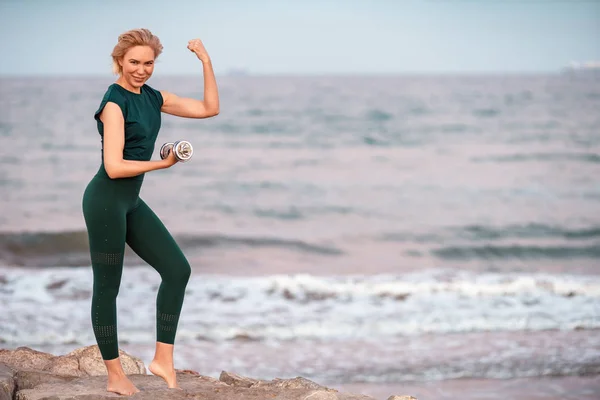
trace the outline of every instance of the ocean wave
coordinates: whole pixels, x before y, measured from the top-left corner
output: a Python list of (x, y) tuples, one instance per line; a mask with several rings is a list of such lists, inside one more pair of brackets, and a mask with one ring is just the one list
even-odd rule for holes
[(367, 120), (377, 122), (382, 122), (387, 121), (393, 118), (393, 114), (384, 111), (379, 109), (372, 109), (367, 112), (366, 116)]
[[(570, 241), (581, 241), (592, 239), (600, 238), (600, 226), (592, 225), (586, 227), (570, 228), (561, 226), (538, 223), (531, 223), (527, 224), (514, 224), (502, 226), (468, 225), (446, 228), (433, 233), (392, 232), (379, 235), (378, 239), (382, 241), (426, 243), (432, 244), (447, 243), (451, 240), (458, 238), (475, 242), (514, 239), (564, 239)], [(442, 254), (448, 253), (447, 249), (443, 249)], [(460, 252), (458, 248), (456, 252)]]
[(500, 114), (501, 112), (499, 109), (495, 108), (481, 108), (477, 109), (474, 109), (472, 112), (473, 115), (477, 117), (484, 117), (482, 118), (494, 117)]
[[(87, 231), (64, 231), (62, 232), (6, 232), (0, 233), (0, 261), (5, 265), (38, 267), (59, 266), (90, 266), (89, 245)], [(175, 234), (175, 239), (185, 252), (191, 254), (207, 248), (222, 247), (260, 247), (283, 248), (304, 253), (311, 253), (323, 255), (340, 255), (342, 251), (333, 247), (308, 243), (303, 241), (264, 237), (239, 237), (222, 235), (200, 234)], [(125, 263), (137, 263), (140, 259), (127, 246), (125, 254)]]
[(502, 163), (507, 162), (518, 162), (541, 161), (548, 161), (552, 162), (559, 161), (569, 161), (589, 163), (595, 164), (600, 163), (600, 154), (594, 153), (529, 153), (525, 154), (515, 154), (492, 156), (474, 157), (470, 159), (474, 162), (498, 162)]
[(358, 213), (355, 209), (349, 207), (339, 206), (335, 206), (310, 207), (304, 207), (300, 208), (295, 206), (290, 206), (282, 209), (270, 208), (265, 209), (259, 208), (255, 208), (253, 211), (253, 215), (261, 218), (281, 220), (298, 220), (305, 219), (311, 216), (327, 214), (339, 214), (344, 215)]
[(584, 227), (576, 229), (537, 223), (531, 223), (522, 225), (509, 225), (502, 227), (495, 227), (479, 225), (470, 225), (457, 229), (457, 233), (470, 239), (478, 240), (482, 239), (486, 240), (493, 239), (520, 238), (553, 238), (576, 239), (590, 239), (600, 237), (600, 226), (596, 226)]
[(555, 246), (527, 245), (522, 245), (514, 244), (512, 245), (492, 245), (470, 246), (451, 246), (434, 249), (431, 253), (440, 258), (446, 260), (495, 259), (566, 259), (581, 258), (596, 259), (600, 258), (600, 244), (596, 244), (585, 246), (571, 246), (559, 245)]
[[(218, 343), (252, 341), (340, 340), (411, 337), (428, 334), (463, 334), (477, 332), (569, 331), (596, 330), (600, 328), (600, 277), (539, 274), (489, 274), (459, 273), (452, 271), (429, 272), (399, 275), (350, 276), (279, 275), (252, 277), (219, 276), (194, 273), (188, 285), (180, 338), (189, 341), (208, 341)], [(0, 335), (5, 341), (35, 343), (69, 340), (73, 337), (89, 335), (89, 304), (92, 286), (90, 269), (49, 268), (32, 274), (26, 269), (0, 269), (0, 303), (9, 304), (9, 313), (0, 314)], [(151, 340), (155, 302), (147, 300), (159, 290), (160, 278), (152, 268), (130, 267), (124, 270), (119, 297), (119, 308), (125, 339), (131, 342)]]

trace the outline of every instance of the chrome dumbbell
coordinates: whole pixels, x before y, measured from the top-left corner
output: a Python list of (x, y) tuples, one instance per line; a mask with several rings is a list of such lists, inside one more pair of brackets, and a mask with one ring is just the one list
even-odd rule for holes
[(187, 161), (192, 158), (193, 152), (193, 148), (190, 142), (184, 140), (173, 142), (168, 142), (162, 145), (160, 151), (160, 155), (161, 159), (167, 158), (170, 152), (174, 150), (175, 157), (181, 162)]

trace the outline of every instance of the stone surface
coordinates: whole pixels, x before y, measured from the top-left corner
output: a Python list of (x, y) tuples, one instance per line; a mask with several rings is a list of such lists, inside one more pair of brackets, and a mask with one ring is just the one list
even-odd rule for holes
[[(106, 391), (106, 371), (96, 345), (79, 349), (63, 356), (56, 356), (23, 347), (12, 351), (0, 350), (0, 400), (99, 400), (125, 397)], [(167, 388), (166, 384), (161, 378), (147, 374), (144, 364), (137, 358), (121, 352), (124, 367), (128, 370), (127, 375), (141, 392), (129, 397), (136, 400), (263, 400), (376, 400), (368, 396), (339, 392), (301, 377), (263, 381), (242, 376), (224, 370), (218, 379), (201, 375), (197, 372), (188, 370), (177, 370), (177, 379), (181, 390)], [(411, 397), (392, 396), (389, 400), (417, 400)]]
[(224, 371), (220, 375), (219, 380), (231, 386), (240, 387), (244, 387), (248, 388), (260, 382), (257, 380), (245, 377), (235, 374)]
[[(141, 392), (129, 397), (133, 399), (156, 400), (202, 399), (207, 400), (263, 400), (267, 399), (280, 400), (339, 400), (335, 393), (322, 390), (317, 391), (309, 389), (288, 389), (273, 387), (254, 387), (248, 388), (228, 385), (223, 382), (219, 385), (208, 379), (201, 379), (196, 376), (178, 374), (178, 383), (182, 390), (168, 389), (163, 381), (157, 377), (146, 375), (128, 375), (132, 382), (139, 388)], [(56, 381), (49, 383), (43, 383), (33, 388), (18, 391), (16, 400), (71, 400), (75, 398), (79, 400), (92, 400), (109, 399), (122, 396), (106, 392), (106, 377), (98, 376), (72, 378), (68, 381)], [(374, 400), (365, 396), (364, 400)]]
[(13, 395), (15, 390), (14, 371), (5, 364), (0, 363), (0, 400), (13, 400)]
[[(70, 358), (76, 359), (79, 365), (78, 369), (84, 375), (96, 376), (101, 375), (106, 375), (106, 369), (99, 350), (97, 346), (89, 346), (77, 349), (66, 355), (63, 362), (66, 364)], [(122, 366), (126, 374), (146, 374), (146, 368), (144, 364), (140, 359), (129, 354), (119, 349), (119, 354)]]
[(338, 400), (338, 396), (335, 394), (331, 392), (327, 391), (315, 391), (304, 397), (304, 400)]
[(23, 371), (17, 371), (14, 376), (15, 383), (18, 384), (18, 390), (30, 389), (46, 383), (67, 383), (76, 378), (72, 376), (64, 376), (54, 375), (50, 373), (42, 371), (25, 370)]
[[(87, 376), (106, 375), (106, 369), (97, 346), (89, 346), (77, 349), (67, 355), (55, 356), (51, 354), (37, 351), (26, 347), (20, 347), (14, 350), (0, 350), (0, 361), (17, 370), (32, 370), (49, 372), (56, 375), (73, 376)], [(146, 370), (145, 366), (141, 360), (126, 353), (121, 350), (119, 352), (124, 371), (128, 374), (146, 374)]]
[(391, 396), (386, 400), (417, 400), (415, 397), (411, 396)]
[(4, 363), (16, 369), (44, 370), (50, 364), (50, 359), (54, 357), (52, 354), (41, 352), (25, 347), (20, 347), (14, 350), (8, 350), (0, 349), (0, 362)]
[(316, 383), (309, 380), (301, 377), (290, 379), (275, 379), (271, 381), (260, 381), (253, 387), (269, 387), (287, 389), (307, 389), (327, 391), (336, 391), (333, 389), (329, 389)]

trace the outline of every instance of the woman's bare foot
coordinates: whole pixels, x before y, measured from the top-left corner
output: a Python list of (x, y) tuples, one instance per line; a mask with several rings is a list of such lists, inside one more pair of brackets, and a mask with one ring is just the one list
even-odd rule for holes
[(132, 395), (135, 393), (140, 392), (125, 374), (109, 374), (108, 378), (107, 391), (116, 393), (122, 395)]
[(118, 357), (111, 360), (104, 360), (107, 370), (108, 380), (107, 387), (107, 391), (116, 393), (122, 395), (131, 395), (139, 391), (129, 379), (125, 373), (120, 362)]
[(172, 364), (170, 365), (166, 364), (154, 359), (148, 367), (151, 373), (162, 378), (167, 384), (169, 388), (173, 388), (180, 389), (177, 384), (176, 373), (174, 368)]

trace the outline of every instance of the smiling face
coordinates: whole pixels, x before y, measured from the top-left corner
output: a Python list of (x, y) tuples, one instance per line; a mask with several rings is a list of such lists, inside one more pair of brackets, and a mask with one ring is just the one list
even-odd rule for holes
[(152, 75), (154, 69), (155, 55), (153, 49), (148, 46), (135, 46), (130, 48), (119, 62), (122, 69), (121, 77), (128, 86), (136, 91), (138, 91)]

